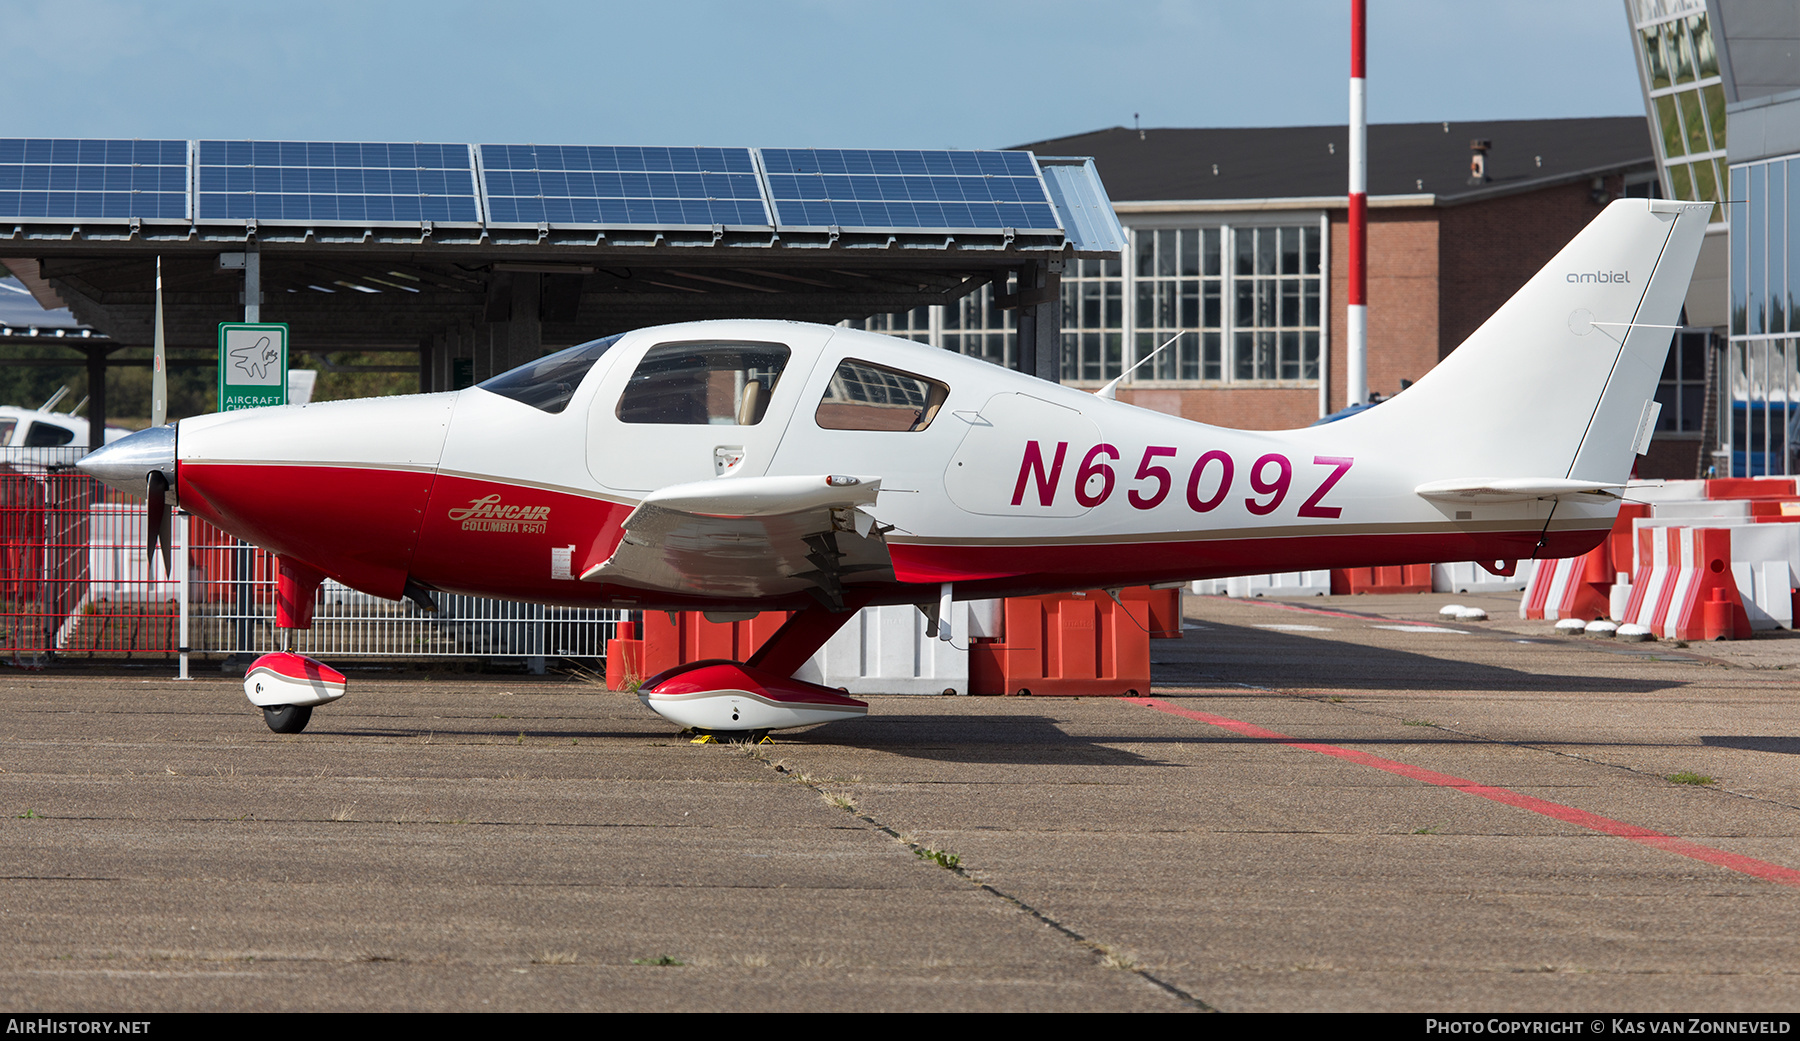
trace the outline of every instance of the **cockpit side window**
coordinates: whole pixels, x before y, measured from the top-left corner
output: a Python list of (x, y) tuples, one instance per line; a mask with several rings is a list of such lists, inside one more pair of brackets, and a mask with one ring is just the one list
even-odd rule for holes
[(0, 448), (10, 444), (16, 425), (16, 420), (9, 418), (4, 419), (0, 419)]
[(70, 444), (74, 439), (74, 431), (58, 425), (39, 421), (34, 423), (28, 428), (24, 445), (28, 447), (52, 447)]
[(598, 359), (622, 337), (621, 333), (560, 351), (493, 377), (479, 384), (481, 388), (554, 414), (562, 412), (568, 405), (579, 385)]
[(815, 421), (820, 428), (842, 430), (921, 431), (930, 425), (948, 396), (949, 388), (943, 383), (921, 376), (855, 359), (844, 359), (835, 371), (816, 410)]
[(617, 414), (621, 422), (639, 424), (716, 425), (752, 426), (761, 422), (791, 353), (785, 345), (766, 343), (679, 342), (658, 345), (647, 352), (632, 375), (618, 403)]

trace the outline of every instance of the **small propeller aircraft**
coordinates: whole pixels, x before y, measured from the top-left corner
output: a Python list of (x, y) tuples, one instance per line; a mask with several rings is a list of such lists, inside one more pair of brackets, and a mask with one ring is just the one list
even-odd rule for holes
[[(1285, 431), (1225, 430), (1161, 414), (918, 344), (845, 328), (767, 321), (711, 321), (642, 329), (571, 347), (462, 391), (251, 410), (195, 417), (141, 432), (87, 455), (82, 470), (151, 501), (150, 537), (168, 559), (167, 512), (172, 503), (279, 555), (278, 626), (307, 628), (317, 587), (326, 575), (369, 594), (430, 605), (433, 590), (552, 604), (708, 612), (715, 619), (770, 609), (796, 612), (747, 662), (697, 662), (651, 678), (640, 696), (668, 719), (708, 730), (764, 730), (862, 714), (865, 704), (792, 675), (859, 607), (916, 603), (946, 639), (949, 602), (1254, 573), (1472, 559), (1495, 563), (1583, 554), (1609, 531), (1635, 453), (1647, 449), (1659, 408), (1653, 398), (1711, 205), (1622, 199), (1601, 214), (1460, 347), (1403, 394), (1333, 424)], [(261, 658), (246, 685), (274, 729), (292, 732), (343, 689), (341, 674), (295, 654)]]

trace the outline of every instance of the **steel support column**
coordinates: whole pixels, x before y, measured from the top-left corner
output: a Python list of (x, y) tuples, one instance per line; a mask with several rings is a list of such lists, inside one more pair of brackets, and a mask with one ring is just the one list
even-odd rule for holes
[(1053, 382), (1061, 382), (1061, 313), (1060, 284), (1063, 262), (1061, 257), (1046, 261), (1032, 261), (1020, 266), (1014, 299), (1017, 308), (1018, 360), (1019, 370)]
[(82, 348), (86, 356), (86, 369), (88, 384), (88, 417), (90, 428), (88, 448), (92, 450), (104, 446), (105, 427), (108, 417), (108, 403), (106, 391), (107, 356), (113, 348), (88, 346)]

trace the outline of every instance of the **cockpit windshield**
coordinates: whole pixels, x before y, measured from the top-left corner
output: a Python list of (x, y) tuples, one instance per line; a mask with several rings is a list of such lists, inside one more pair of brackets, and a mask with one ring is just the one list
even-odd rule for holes
[(480, 388), (518, 401), (550, 413), (561, 413), (570, 402), (576, 389), (597, 360), (622, 337), (622, 333), (565, 349), (508, 371), (479, 384)]

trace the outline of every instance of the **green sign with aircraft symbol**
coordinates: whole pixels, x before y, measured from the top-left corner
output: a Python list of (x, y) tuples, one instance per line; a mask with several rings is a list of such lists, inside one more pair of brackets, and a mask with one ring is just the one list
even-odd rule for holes
[(220, 323), (219, 330), (218, 410), (222, 412), (274, 405), (286, 405), (288, 397), (288, 326), (284, 323)]

